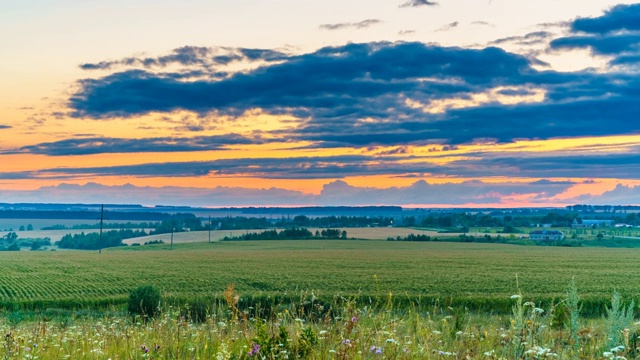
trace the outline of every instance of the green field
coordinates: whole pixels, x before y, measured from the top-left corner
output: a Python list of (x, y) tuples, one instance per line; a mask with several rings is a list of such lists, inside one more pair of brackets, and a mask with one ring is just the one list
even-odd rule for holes
[(0, 304), (15, 305), (79, 307), (102, 303), (123, 303), (131, 289), (143, 284), (151, 284), (159, 288), (165, 295), (183, 297), (220, 295), (227, 284), (234, 283), (241, 296), (296, 296), (304, 291), (328, 297), (338, 294), (363, 297), (393, 294), (398, 297), (433, 299), (484, 299), (501, 302), (519, 290), (529, 298), (539, 300), (562, 296), (570, 280), (575, 277), (579, 289), (585, 298), (608, 300), (615, 288), (624, 296), (639, 296), (640, 266), (640, 250), (626, 249), (535, 247), (489, 244), (441, 243), (437, 242), (421, 243), (352, 240), (348, 241), (277, 241), (190, 243), (177, 245), (170, 252), (169, 245), (132, 247), (105, 250), (102, 254), (81, 251), (0, 253)]

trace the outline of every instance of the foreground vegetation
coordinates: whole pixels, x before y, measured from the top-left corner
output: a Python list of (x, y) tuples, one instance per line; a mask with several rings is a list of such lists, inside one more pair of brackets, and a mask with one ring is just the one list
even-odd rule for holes
[(574, 282), (570, 284), (559, 302), (543, 308), (534, 300), (519, 293), (508, 297), (511, 313), (503, 315), (476, 314), (464, 308), (435, 304), (425, 309), (413, 305), (397, 308), (391, 294), (374, 298), (366, 304), (336, 294), (329, 303), (320, 301), (310, 292), (301, 292), (294, 301), (276, 303), (268, 307), (240, 307), (241, 296), (231, 283), (224, 291), (220, 301), (211, 300), (175, 307), (158, 300), (158, 308), (163, 310), (155, 317), (128, 316), (124, 314), (110, 313), (98, 318), (49, 317), (41, 316), (31, 321), (11, 321), (11, 316), (0, 319), (0, 329), (5, 335), (0, 352), (2, 358), (45, 359), (272, 359), (606, 359), (636, 358), (640, 353), (637, 329), (633, 314), (633, 304), (626, 305), (617, 293), (613, 293), (606, 315), (597, 319), (586, 319), (579, 316), (578, 310), (582, 303)]

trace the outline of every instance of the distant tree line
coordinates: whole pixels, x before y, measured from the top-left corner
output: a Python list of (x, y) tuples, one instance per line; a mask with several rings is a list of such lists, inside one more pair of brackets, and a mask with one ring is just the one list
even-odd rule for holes
[(55, 243), (58, 247), (66, 249), (96, 250), (104, 248), (123, 246), (122, 240), (138, 237), (147, 236), (148, 234), (142, 230), (120, 229), (122, 230), (114, 230), (103, 232), (102, 239), (99, 233), (92, 233), (68, 234), (62, 237), (61, 240)]
[[(100, 215), (99, 211), (77, 210), (22, 210), (4, 209), (0, 211), (0, 218), (5, 219), (62, 219), (85, 220), (96, 220)], [(155, 212), (133, 211), (105, 211), (105, 216), (113, 221), (124, 220), (155, 221), (161, 221), (172, 217), (170, 213)]]
[(519, 239), (514, 236), (500, 236), (502, 235), (493, 236), (486, 234), (482, 236), (475, 236), (462, 234), (457, 237), (442, 237), (444, 238), (431, 237), (428, 235), (422, 235), (410, 234), (404, 237), (399, 236), (395, 238), (391, 237), (387, 238), (387, 241), (398, 241), (421, 242), (427, 242), (431, 241), (436, 242), (440, 241), (445, 242), (483, 243), (494, 243), (509, 244), (526, 245), (549, 246), (575, 247), (582, 246), (581, 242), (571, 240), (551, 241), (533, 241), (526, 239)]
[[(151, 229), (155, 228), (159, 224), (156, 222), (142, 222), (136, 223), (128, 222), (124, 223), (104, 222), (102, 228), (105, 229)], [(42, 227), (41, 230), (77, 230), (100, 229), (100, 223), (94, 223), (92, 224), (75, 224), (71, 226), (67, 226), (62, 224), (57, 224), (55, 225)]]
[(257, 240), (300, 240), (323, 239), (347, 239), (347, 232), (336, 229), (325, 229), (321, 231), (316, 231), (315, 234), (305, 228), (292, 228), (279, 231), (275, 230), (268, 230), (260, 232), (254, 232), (232, 237), (224, 237), (222, 241), (234, 241)]
[(28, 248), (31, 250), (38, 250), (46, 246), (51, 246), (51, 239), (47, 237), (43, 238), (21, 238), (14, 232), (10, 232), (0, 238), (0, 251), (19, 251), (23, 248)]

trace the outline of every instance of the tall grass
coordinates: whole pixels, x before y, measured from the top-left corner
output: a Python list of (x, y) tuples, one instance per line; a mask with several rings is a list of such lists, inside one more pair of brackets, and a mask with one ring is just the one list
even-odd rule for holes
[[(250, 303), (230, 285), (221, 296), (178, 301), (165, 297), (161, 316), (151, 319), (127, 316), (116, 311), (103, 313), (100, 317), (74, 314), (42, 314), (19, 320), (20, 312), (5, 312), (0, 319), (0, 331), (5, 336), (0, 345), (1, 358), (76, 359), (381, 359), (531, 359), (553, 358), (568, 359), (637, 358), (634, 304), (626, 305), (620, 294), (614, 293), (605, 316), (594, 318), (581, 317), (578, 310), (582, 303), (572, 282), (565, 298), (546, 307), (522, 294), (506, 299), (512, 307), (509, 314), (477, 313), (466, 308), (435, 301), (426, 306), (417, 299), (396, 302), (394, 294), (380, 292), (379, 296), (366, 299), (336, 295), (329, 300), (321, 300), (313, 292), (300, 292), (283, 300)], [(566, 316), (559, 315), (560, 303), (567, 308)]]

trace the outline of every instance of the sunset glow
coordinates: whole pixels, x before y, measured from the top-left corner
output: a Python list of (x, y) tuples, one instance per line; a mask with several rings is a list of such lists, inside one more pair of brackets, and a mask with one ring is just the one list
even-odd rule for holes
[(640, 5), (630, 1), (527, 1), (519, 0), (414, 2), (358, 1), (304, 4), (290, 0), (255, 4), (239, 1), (114, 1), (102, 4), (75, 0), (28, 2), (10, 0), (0, 5), (0, 76), (0, 192), (4, 202), (97, 202), (208, 206), (399, 205), (410, 207), (525, 207), (562, 206), (579, 203), (608, 204), (640, 204), (640, 79)]

